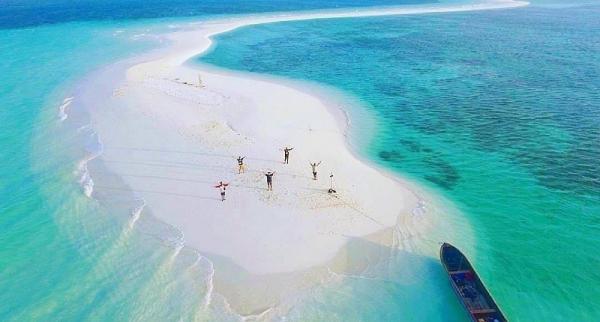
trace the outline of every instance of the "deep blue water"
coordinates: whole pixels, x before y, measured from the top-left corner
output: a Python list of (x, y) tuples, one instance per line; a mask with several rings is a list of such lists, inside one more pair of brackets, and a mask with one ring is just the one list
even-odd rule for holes
[(332, 0), (325, 1), (315, 0), (218, 0), (149, 0), (145, 1), (135, 0), (82, 0), (78, 1), (60, 0), (43, 0), (39, 1), (23, 0), (2, 0), (0, 4), (0, 28), (8, 28), (32, 26), (43, 24), (73, 21), (100, 20), (115, 20), (149, 18), (180, 17), (239, 14), (278, 11), (289, 11), (338, 8), (412, 4), (432, 2), (437, 2), (437, 0)]

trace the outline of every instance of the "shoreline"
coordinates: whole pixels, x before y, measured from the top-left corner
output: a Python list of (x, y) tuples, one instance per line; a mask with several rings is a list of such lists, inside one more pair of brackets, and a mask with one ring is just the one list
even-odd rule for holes
[[(398, 227), (398, 223), (405, 223), (410, 220), (412, 211), (419, 207), (419, 196), (413, 191), (407, 188), (409, 181), (389, 172), (383, 172), (375, 165), (359, 157), (351, 147), (347, 139), (347, 127), (343, 129), (343, 133), (339, 133), (339, 123), (327, 102), (322, 102), (318, 95), (312, 95), (300, 89), (290, 87), (285, 90), (286, 84), (272, 84), (267, 81), (245, 77), (234, 72), (229, 75), (221, 75), (212, 71), (201, 68), (195, 69), (186, 64), (189, 59), (196, 56), (209, 49), (213, 44), (211, 37), (220, 33), (227, 32), (240, 27), (256, 24), (296, 20), (341, 18), (386, 15), (424, 13), (401, 8), (405, 11), (376, 11), (362, 10), (357, 14), (356, 12), (325, 15), (321, 14), (314, 14), (283, 16), (264, 18), (255, 18), (232, 22), (228, 21), (220, 22), (210, 21), (195, 27), (192, 31), (186, 30), (167, 35), (170, 42), (168, 46), (156, 51), (162, 55), (169, 52), (174, 52), (174, 54), (130, 66), (127, 69), (125, 79), (110, 83), (116, 79), (108, 80), (107, 89), (113, 89), (109, 99), (99, 97), (97, 93), (91, 94), (95, 90), (88, 88), (83, 90), (84, 96), (88, 95), (90, 103), (87, 107), (91, 115), (92, 125), (107, 147), (103, 154), (89, 162), (105, 162), (109, 171), (126, 180), (124, 184), (137, 195), (141, 195), (144, 206), (140, 213), (148, 211), (155, 213), (157, 218), (175, 227), (184, 233), (188, 225), (224, 223), (219, 221), (231, 211), (236, 211), (234, 207), (223, 211), (223, 207), (217, 208), (218, 201), (208, 195), (202, 195), (202, 201), (190, 204), (185, 200), (198, 197), (195, 193), (197, 184), (209, 186), (214, 183), (204, 180), (193, 185), (180, 190), (180, 183), (197, 174), (197, 166), (208, 166), (230, 178), (238, 178), (234, 174), (233, 160), (224, 161), (232, 156), (231, 149), (223, 149), (222, 145), (237, 146), (244, 152), (244, 144), (258, 144), (266, 139), (272, 143), (277, 143), (270, 134), (261, 129), (254, 128), (235, 116), (223, 111), (215, 111), (214, 106), (220, 107), (246, 104), (249, 93), (245, 92), (233, 91), (227, 83), (235, 79), (235, 84), (242, 88), (250, 84), (267, 89), (261, 93), (267, 93), (275, 88), (277, 92), (294, 93), (295, 97), (301, 98), (317, 106), (313, 112), (328, 119), (325, 123), (320, 123), (316, 130), (331, 131), (335, 134), (321, 134), (336, 142), (342, 142), (344, 146), (326, 146), (325, 149), (339, 149), (333, 153), (350, 153), (350, 159), (345, 159), (341, 164), (345, 162), (352, 162), (353, 166), (360, 163), (360, 170), (353, 169), (347, 170), (351, 173), (356, 171), (368, 173), (376, 172), (374, 182), (390, 187), (395, 192), (389, 195), (396, 197), (402, 194), (401, 204), (387, 205), (383, 208), (368, 197), (366, 201), (362, 195), (366, 190), (359, 188), (344, 188), (344, 197), (348, 196), (352, 201), (350, 208), (365, 209), (370, 215), (372, 210), (380, 216), (378, 209), (387, 214), (370, 221), (376, 222), (381, 221), (386, 223), (380, 227), (374, 224), (367, 219), (354, 216), (352, 221), (365, 221), (359, 224), (346, 224), (347, 228), (341, 228), (340, 232), (351, 233), (349, 236), (368, 240), (370, 236), (386, 235), (389, 228)], [(242, 256), (232, 263), (226, 263), (215, 266), (215, 291), (225, 296), (232, 307), (238, 312), (245, 314), (267, 313), (270, 307), (279, 303), (281, 299), (299, 290), (295, 288), (287, 289), (286, 284), (306, 286), (306, 278), (310, 277), (309, 285), (313, 285), (332, 272), (321, 272), (317, 277), (313, 276), (312, 269), (321, 270), (325, 267), (329, 268), (332, 262), (338, 261), (342, 264), (335, 265), (341, 273), (348, 272), (353, 272), (358, 268), (365, 266), (365, 262), (361, 260), (359, 264), (353, 263), (353, 259), (360, 258), (365, 254), (374, 254), (382, 250), (378, 249), (372, 252), (362, 249), (350, 251), (348, 247), (348, 235), (334, 241), (327, 238), (320, 241), (328, 240), (332, 243), (326, 253), (320, 255), (320, 259), (315, 262), (314, 255), (310, 258), (303, 258), (305, 262), (300, 261), (292, 265), (271, 262), (272, 267), (266, 266), (244, 253), (246, 250), (224, 249), (215, 244), (206, 246), (206, 240), (189, 238), (184, 241), (185, 245), (199, 250), (202, 255), (211, 254), (211, 247), (221, 253), (212, 256), (212, 259), (229, 253)], [(306, 206), (303, 202), (306, 196), (297, 192), (301, 187), (278, 199), (273, 199), (259, 190), (263, 180), (259, 174), (255, 174), (249, 181), (235, 182), (236, 188), (245, 189), (244, 185), (254, 192), (253, 197), (258, 197), (258, 203), (249, 199), (244, 199), (241, 205), (244, 209), (270, 209), (274, 206), (281, 209), (287, 209), (299, 207), (298, 216), (291, 224), (307, 224), (303, 216), (307, 213)], [(231, 302), (231, 296), (243, 291), (246, 285), (254, 285), (264, 277), (282, 273), (299, 274), (303, 276), (293, 278), (293, 284), (286, 280), (271, 289), (264, 290), (263, 298), (253, 299), (254, 295), (261, 292), (257, 287), (242, 295), (240, 299)], [(197, 222), (194, 215), (189, 213), (173, 221), (172, 213), (177, 213), (171, 206), (176, 206), (182, 212), (190, 208), (205, 207), (218, 213), (208, 220)], [(240, 265), (240, 260), (245, 264), (241, 266), (244, 272), (249, 273), (250, 278), (244, 281), (238, 281), (237, 285), (225, 285), (232, 276), (239, 276), (239, 272), (230, 275), (218, 276), (220, 269), (228, 269)], [(277, 154), (261, 150), (259, 154), (251, 157), (252, 161), (264, 167), (282, 167), (272, 162), (278, 159)], [(164, 140), (162, 146), (172, 146), (175, 141), (177, 149), (156, 151), (139, 144), (154, 140), (158, 141)], [(196, 88), (191, 92), (192, 86), (179, 83), (180, 80), (193, 84), (195, 75), (199, 71), (206, 85), (204, 89)], [(338, 209), (333, 205), (336, 220), (342, 221), (354, 210), (348, 210), (348, 206), (342, 206)], [(214, 128), (203, 128), (198, 132), (198, 123), (191, 122), (200, 114), (204, 113), (211, 116), (204, 121)], [(325, 221), (310, 222), (314, 227), (292, 227), (306, 233), (315, 230), (316, 223), (328, 225), (339, 228), (339, 224)], [(265, 224), (289, 228), (289, 218), (278, 219), (275, 224), (271, 219), (263, 219)], [(287, 174), (281, 173), (291, 177), (295, 180), (311, 180), (302, 177), (305, 165)], [(159, 189), (163, 195), (167, 192), (173, 194), (175, 190), (180, 196), (156, 197), (153, 189), (139, 189), (148, 185)], [(115, 151), (122, 147), (116, 143), (124, 140), (136, 147), (127, 151), (130, 155), (126, 156), (124, 151)], [(259, 104), (249, 104), (251, 109), (243, 112), (249, 115), (264, 113)], [(398, 248), (394, 240), (389, 240), (380, 240), (376, 242), (385, 249), (392, 247)], [(480, 6), (474, 5), (465, 10), (465, 5), (461, 5), (448, 12), (471, 10), (482, 10)], [(308, 242), (300, 239), (288, 245), (297, 250), (302, 248), (298, 243)], [(280, 236), (275, 236), (270, 241), (278, 240), (285, 241), (289, 236), (284, 234)], [(131, 130), (145, 128), (144, 132), (136, 133), (138, 138), (128, 138), (135, 135)], [(176, 181), (179, 183), (156, 183), (154, 179)], [(269, 233), (270, 229), (256, 231), (254, 237), (261, 236), (261, 233)], [(179, 167), (177, 171), (156, 169), (165, 166), (169, 168)], [(390, 214), (398, 211), (399, 206), (401, 210), (397, 218), (391, 218)], [(189, 39), (204, 39), (196, 44), (190, 44)], [(285, 121), (285, 115), (278, 115), (277, 121)], [(227, 235), (219, 240), (222, 242), (234, 237)], [(309, 149), (311, 144), (294, 144)], [(321, 148), (312, 151), (327, 155)], [(94, 173), (92, 168), (92, 177), (102, 176), (102, 173)], [(107, 79), (100, 79), (92, 82), (106, 83)], [(495, 9), (508, 7), (497, 7), (491, 6), (483, 9)], [(202, 103), (206, 105), (199, 111), (197, 105)], [(301, 135), (308, 137), (304, 130), (298, 130)], [(287, 184), (294, 185), (293, 180), (285, 180)], [(329, 117), (333, 117), (335, 125), (331, 125)], [(116, 121), (128, 124), (119, 129), (122, 124), (115, 123)], [(367, 259), (367, 268), (371, 263), (372, 259)], [(521, 2), (510, 2), (512, 6), (516, 3), (522, 6)], [(296, 158), (296, 152), (292, 152), (292, 159)], [(291, 250), (279, 251), (282, 255)], [(223, 103), (231, 99), (237, 102)], [(171, 153), (166, 160), (163, 155)], [(199, 96), (194, 96), (198, 92), (204, 92)], [(237, 220), (243, 220), (243, 216), (238, 216)], [(400, 191), (409, 191), (405, 193), (395, 194)], [(228, 166), (224, 167), (222, 162), (227, 162)], [(372, 225), (366, 231), (364, 226)], [(215, 225), (215, 230), (223, 226)], [(172, 108), (177, 111), (164, 111)], [(174, 135), (173, 130), (181, 132)], [(119, 159), (120, 165), (116, 163), (115, 159)], [(148, 173), (156, 177), (151, 179)], [(190, 236), (189, 230), (184, 236)], [(500, 1), (505, 6), (508, 2)], [(106, 105), (111, 105), (107, 112)], [(232, 199), (240, 196), (234, 194)], [(154, 104), (158, 107), (147, 107)], [(146, 119), (140, 121), (140, 116)], [(128, 161), (131, 166), (125, 166)], [(134, 178), (144, 176), (149, 178)], [(283, 199), (283, 204), (277, 204)], [(313, 131), (309, 125), (309, 132)], [(346, 181), (349, 187), (351, 182)], [(92, 194), (98, 193), (95, 189)], [(248, 135), (244, 133), (250, 133), (255, 135)], [(325, 107), (325, 113), (321, 108)], [(342, 140), (338, 140), (341, 134)], [(323, 189), (320, 185), (317, 189)], [(100, 193), (103, 188), (99, 187)], [(213, 154), (208, 156), (202, 154)], [(408, 232), (413, 233), (410, 228)], [(172, 82), (176, 79), (177, 83)], [(285, 123), (289, 125), (294, 123)]]
[[(292, 79), (280, 76), (268, 75), (243, 71), (237, 71), (201, 62), (187, 62), (191, 68), (195, 68), (232, 77), (241, 77), (279, 85), (305, 93), (319, 99), (328, 112), (333, 116), (343, 132), (345, 146), (354, 158), (376, 171), (382, 176), (394, 181), (408, 190), (417, 200), (417, 205), (412, 212), (424, 213), (435, 217), (440, 216), (447, 220), (451, 217), (453, 222), (461, 227), (462, 232), (468, 236), (464, 240), (472, 240), (471, 225), (456, 216), (460, 216), (460, 212), (454, 204), (432, 188), (424, 185), (412, 178), (401, 175), (376, 163), (360, 153), (360, 148), (368, 143), (354, 141), (352, 128), (355, 123), (351, 121), (359, 118), (370, 117), (369, 113), (362, 107), (362, 103), (356, 98), (332, 86), (310, 81)], [(419, 240), (426, 243), (415, 247), (413, 251), (422, 253), (433, 254), (437, 259), (437, 253), (440, 245), (444, 242), (443, 238), (438, 240), (427, 239), (419, 236)], [(375, 127), (375, 120), (361, 121), (360, 129)], [(471, 249), (468, 242), (461, 247), (464, 249)], [(377, 232), (384, 234), (387, 228)], [(406, 239), (411, 239), (416, 236), (410, 236)], [(470, 254), (476, 254), (472, 250)]]

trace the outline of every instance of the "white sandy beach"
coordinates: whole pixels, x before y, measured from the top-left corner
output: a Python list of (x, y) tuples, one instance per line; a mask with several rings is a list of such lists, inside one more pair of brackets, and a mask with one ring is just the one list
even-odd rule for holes
[[(240, 74), (183, 64), (211, 47), (210, 37), (242, 26), (280, 21), (508, 8), (527, 4), (519, 1), (496, 1), (491, 3), (470, 5), (395, 8), (341, 12), (295, 14), (234, 19), (201, 23), (168, 35), (169, 44), (158, 57), (127, 67), (114, 79), (98, 79), (93, 82), (111, 89), (111, 94), (90, 108), (91, 124), (103, 144), (103, 154), (96, 160), (117, 177), (146, 204), (141, 216), (147, 212), (183, 232), (185, 245), (194, 248), (215, 263), (216, 291), (226, 296), (233, 308), (249, 314), (278, 302), (279, 297), (320, 280), (327, 268), (340, 272), (352, 271), (379, 257), (367, 255), (370, 248), (344, 249), (349, 240), (364, 240), (383, 247), (403, 247), (402, 240), (426, 234), (430, 220), (419, 214), (426, 200), (416, 194), (402, 181), (383, 174), (355, 157), (347, 148), (345, 132), (335, 106), (304, 90)], [(226, 201), (222, 202), (216, 185), (220, 180), (230, 183)], [(265, 170), (275, 171), (272, 193), (266, 190)], [(310, 161), (321, 161), (318, 181), (312, 179)], [(245, 156), (246, 173), (238, 175), (236, 156)], [(283, 150), (285, 146), (293, 147), (289, 164), (283, 164)], [(334, 174), (337, 194), (328, 194), (330, 172)], [(278, 276), (281, 285), (267, 285), (265, 276)], [(110, 190), (112, 186), (97, 184), (95, 190)], [(96, 182), (103, 173), (91, 172)], [(198, 74), (202, 79), (202, 86), (198, 86)], [(82, 93), (95, 91), (89, 88)]]

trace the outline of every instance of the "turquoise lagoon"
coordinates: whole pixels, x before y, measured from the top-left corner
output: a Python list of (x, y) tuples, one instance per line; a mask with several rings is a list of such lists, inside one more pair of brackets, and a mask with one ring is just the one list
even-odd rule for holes
[[(598, 287), (600, 259), (596, 237), (600, 226), (598, 167), (599, 152), (598, 41), (598, 7), (589, 2), (585, 8), (554, 1), (547, 6), (507, 11), (367, 19), (326, 20), (276, 24), (246, 28), (220, 37), (212, 53), (201, 60), (223, 67), (316, 82), (335, 87), (355, 97), (378, 126), (366, 142), (353, 146), (361, 156), (423, 184), (456, 204), (475, 231), (474, 261), (512, 321), (539, 320), (596, 320), (600, 316)], [(152, 35), (200, 17), (270, 11), (396, 4), (400, 1), (260, 1), (207, 1), (200, 5), (193, 1), (79, 1), (77, 6), (64, 1), (7, 1), (0, 8), (0, 309), (1, 321), (161, 320), (240, 320), (211, 289), (211, 263), (190, 249), (182, 248), (178, 231), (147, 216), (138, 216), (144, 205), (126, 192), (110, 209), (83, 194), (82, 183), (87, 183), (84, 159), (99, 148), (96, 136), (85, 123), (61, 121), (60, 108), (65, 98), (74, 96), (66, 112), (77, 112), (77, 83), (101, 67), (160, 46)], [(285, 319), (293, 321), (461, 321), (465, 319), (434, 258), (419, 275), (402, 282), (349, 277), (289, 300), (294, 306)], [(411, 269), (399, 268), (402, 277), (411, 277)], [(424, 276), (434, 278), (433, 284), (423, 280)]]

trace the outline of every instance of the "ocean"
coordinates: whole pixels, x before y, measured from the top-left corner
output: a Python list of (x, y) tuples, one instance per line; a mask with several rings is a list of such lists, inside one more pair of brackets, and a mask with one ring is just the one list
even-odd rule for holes
[(280, 23), (247, 27), (218, 37), (212, 51), (198, 61), (232, 69), (321, 83), (340, 89), (359, 100), (375, 119), (375, 130), (361, 128), (360, 119), (349, 131), (369, 138), (352, 144), (356, 152), (381, 166), (429, 187), (453, 202), (470, 223), (474, 236), (474, 245), (466, 245), (460, 239), (449, 242), (474, 248), (470, 255), (478, 271), (511, 321), (594, 321), (600, 319), (600, 239), (600, 76), (600, 4), (534, 3), (528, 8), (496, 11)]
[[(599, 20), (600, 6), (594, 3), (551, 1), (516, 10), (396, 17), (291, 22), (249, 27), (219, 37), (214, 50), (200, 61), (228, 68), (330, 85), (354, 97), (378, 125), (366, 140), (352, 145), (357, 153), (375, 163), (418, 182), (456, 204), (473, 228), (476, 243), (468, 245), (476, 267), (511, 320), (594, 321), (600, 317), (600, 257), (596, 237), (600, 227), (600, 168), (600, 111)], [(302, 1), (138, 1), (42, 1), (7, 0), (0, 6), (0, 321), (148, 320), (153, 321), (237, 321), (241, 319), (212, 291), (210, 262), (183, 246), (177, 229), (141, 215), (144, 203), (130, 204), (130, 195), (110, 210), (88, 195), (93, 189), (93, 181), (87, 174), (86, 161), (102, 148), (91, 127), (69, 125), (69, 112), (77, 110), (78, 97), (70, 97), (80, 80), (103, 66), (161, 46), (155, 35), (194, 20), (249, 13), (378, 5), (423, 3), (419, 1), (368, 0)], [(348, 277), (290, 300), (293, 308), (282, 321), (465, 321), (464, 317), (434, 258), (416, 275), (409, 268), (397, 267), (403, 281)], [(360, 121), (350, 131), (360, 133)], [(432, 284), (424, 276), (436, 279)]]

